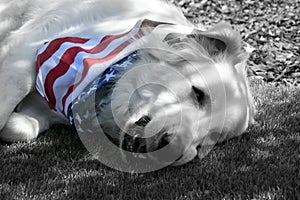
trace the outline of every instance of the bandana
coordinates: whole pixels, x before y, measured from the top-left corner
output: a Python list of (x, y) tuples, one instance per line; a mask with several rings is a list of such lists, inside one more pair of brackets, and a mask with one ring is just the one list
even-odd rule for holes
[[(114, 84), (118, 75), (119, 74), (127, 70), (128, 67), (132, 66), (135, 62), (139, 60), (139, 56), (138, 56), (137, 52), (134, 52), (129, 55), (116, 63), (111, 65), (104, 73), (100, 75), (85, 88), (78, 97), (71, 102), (68, 108), (67, 117), (72, 125), (75, 125), (74, 121), (76, 121), (77, 128), (80, 129), (82, 124), (88, 124), (86, 123), (81, 123), (90, 120), (91, 114), (93, 109), (89, 108), (88, 110), (86, 107), (84, 111), (80, 111), (80, 105), (86, 103), (88, 98), (98, 92), (106, 86), (110, 84)], [(102, 95), (101, 99), (95, 99), (97, 105), (101, 107), (101, 101), (102, 99), (105, 104), (105, 96), (107, 95)], [(75, 114), (73, 111), (76, 110)]]
[[(113, 67), (120, 64), (125, 68), (133, 62), (136, 52), (141, 48), (142, 42), (139, 40), (157, 29), (155, 28), (160, 25), (162, 30), (164, 31), (163, 35), (169, 32), (168, 28), (174, 29), (174, 24), (153, 21), (146, 19), (138, 21), (130, 31), (115, 35), (107, 35), (99, 33), (99, 37), (90, 39), (86, 38), (72, 37), (68, 37), (58, 38), (46, 43), (37, 51), (36, 64), (36, 71), (37, 75), (36, 84), (36, 89), (47, 102), (50, 108), (68, 119), (72, 122), (74, 118), (71, 113), (73, 106), (72, 102), (76, 99), (76, 104), (80, 104), (80, 100), (84, 99), (97, 90), (99, 90), (113, 78), (117, 72)], [(177, 25), (177, 32), (182, 30), (190, 32), (188, 28)], [(86, 87), (92, 87), (87, 90)]]
[[(46, 100), (50, 108), (54, 110), (58, 113), (66, 117), (68, 116), (68, 110), (73, 100), (77, 98), (81, 94), (85, 87), (101, 75), (105, 76), (102, 78), (107, 82), (110, 78), (114, 76), (115, 71), (111, 70), (107, 73), (103, 73), (108, 69), (111, 68), (112, 65), (125, 58), (133, 52), (137, 50), (139, 46), (137, 41), (149, 33), (157, 26), (164, 23), (152, 21), (145, 19), (137, 22), (133, 28), (127, 32), (116, 35), (109, 35), (99, 34), (99, 37), (90, 39), (75, 37), (68, 37), (58, 38), (52, 41), (46, 43), (37, 51), (36, 66), (37, 77), (36, 82), (36, 89)], [(102, 80), (98, 89), (104, 82)], [(147, 28), (147, 33), (143, 32)]]

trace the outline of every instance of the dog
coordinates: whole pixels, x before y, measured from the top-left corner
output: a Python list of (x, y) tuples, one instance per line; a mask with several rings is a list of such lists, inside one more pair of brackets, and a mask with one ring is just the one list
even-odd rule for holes
[[(0, 2), (0, 82), (0, 103), (0, 138), (4, 141), (11, 142), (32, 140), (55, 123), (73, 124), (83, 139), (94, 144), (90, 146), (101, 146), (95, 137), (105, 136), (122, 151), (123, 158), (126, 153), (145, 154), (153, 152), (149, 157), (161, 163), (171, 163), (179, 165), (189, 162), (197, 155), (203, 156), (204, 149), (224, 140), (241, 135), (254, 120), (255, 110), (247, 79), (247, 53), (243, 51), (241, 35), (226, 23), (220, 23), (206, 30), (188, 21), (177, 7), (165, 1), (154, 0), (150, 1), (144, 0), (84, 0), (80, 1), (68, 0), (35, 0), (13, 1), (8, 0)], [(102, 45), (91, 52), (93, 59), (83, 57), (77, 66), (73, 65), (75, 58), (61, 58), (67, 50), (58, 56), (58, 49), (64, 47), (89, 49), (81, 46), (93, 41)], [(55, 68), (61, 63), (66, 71), (73, 68), (74, 72), (62, 78), (62, 74), (67, 74), (60, 68)], [(95, 63), (89, 64), (92, 59), (100, 61)], [(116, 42), (116, 47), (111, 47), (113, 42)], [(103, 49), (105, 56), (100, 55)], [(120, 51), (115, 52), (118, 48), (122, 47)], [(104, 133), (94, 135), (99, 131)], [(168, 148), (163, 152), (158, 150)]]

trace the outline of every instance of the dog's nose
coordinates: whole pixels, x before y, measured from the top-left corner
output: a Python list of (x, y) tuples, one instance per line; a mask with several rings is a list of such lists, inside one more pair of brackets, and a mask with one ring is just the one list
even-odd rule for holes
[(159, 150), (163, 148), (170, 143), (171, 139), (171, 135), (167, 133), (165, 133), (159, 138), (158, 138), (154, 136), (149, 138), (142, 138), (137, 135), (132, 137), (131, 137), (130, 141), (127, 142), (129, 147), (129, 151), (137, 153), (146, 153), (153, 152)]
[(130, 152), (139, 153), (147, 153), (146, 147), (146, 143), (145, 138), (141, 138), (139, 135), (131, 136), (127, 134), (126, 133), (124, 140), (122, 148)]

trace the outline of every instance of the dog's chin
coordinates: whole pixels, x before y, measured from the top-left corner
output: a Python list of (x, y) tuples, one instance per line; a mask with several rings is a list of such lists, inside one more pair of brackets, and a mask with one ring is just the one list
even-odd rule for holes
[(188, 134), (187, 127), (180, 127), (174, 126), (168, 129), (169, 128), (162, 129), (163, 131), (153, 134), (149, 135), (149, 129), (152, 130), (157, 128), (157, 125), (154, 121), (154, 124), (151, 123), (149, 118), (144, 116), (134, 124), (131, 124), (130, 128), (123, 132), (120, 140), (120, 148), (126, 151), (133, 153), (142, 154), (154, 162), (166, 165), (181, 165), (186, 163), (192, 160), (197, 154), (196, 146), (193, 145), (193, 138), (191, 133)]
[(157, 149), (156, 153), (152, 154), (151, 157), (155, 162), (162, 163), (167, 165), (178, 166), (183, 165), (194, 159), (197, 155), (197, 151), (196, 147), (192, 146), (187, 147), (183, 145), (179, 146), (177, 145), (179, 144), (173, 144), (172, 142), (165, 146), (161, 149)]

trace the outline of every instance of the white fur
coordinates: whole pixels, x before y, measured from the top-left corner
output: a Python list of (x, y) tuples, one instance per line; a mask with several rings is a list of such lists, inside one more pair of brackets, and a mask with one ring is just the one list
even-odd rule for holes
[[(246, 61), (247, 57), (241, 50), (241, 40), (239, 34), (231, 29), (228, 24), (220, 24), (208, 31), (197, 33), (202, 36), (199, 41), (184, 37), (178, 37), (181, 41), (169, 45), (156, 35), (150, 37), (144, 41), (146, 47), (168, 50), (163, 52), (148, 51), (145, 56), (144, 60), (122, 77), (114, 89), (114, 95), (112, 96), (114, 120), (121, 123), (124, 129), (144, 115), (151, 115), (152, 120), (145, 128), (145, 135), (155, 134), (161, 128), (174, 135), (172, 142), (174, 150), (185, 154), (176, 164), (182, 164), (194, 158), (197, 153), (196, 146), (203, 146), (212, 144), (210, 135), (217, 132), (221, 135), (220, 141), (242, 134), (246, 129), (253, 119), (254, 109), (246, 78)], [(192, 24), (188, 22), (179, 9), (164, 1), (152, 0), (84, 0), (80, 1), (70, 0), (0, 0), (0, 7), (0, 100), (2, 104), (0, 111), (0, 138), (7, 141), (31, 140), (55, 122), (65, 122), (50, 111), (43, 99), (36, 94), (34, 89), (35, 79), (35, 54), (38, 47), (48, 40), (64, 36), (96, 37), (98, 32), (110, 34), (119, 33), (128, 29), (139, 19), (146, 18), (153, 20), (176, 23), (186, 27), (195, 28)], [(199, 108), (191, 92), (192, 85), (202, 89), (205, 93), (210, 95), (210, 102)], [(226, 50), (216, 56), (210, 55), (212, 51), (217, 50), (215, 42), (207, 38), (212, 38), (223, 42), (226, 46)], [(167, 87), (153, 89), (150, 85), (136, 90), (136, 85), (151, 82), (155, 82)], [(131, 110), (124, 103), (135, 90), (139, 95), (131, 102)], [(164, 67), (157, 67), (149, 66), (149, 61), (154, 61)], [(140, 70), (141, 65), (145, 66)]]
[[(153, 118), (146, 126), (144, 130), (145, 137), (153, 136), (163, 129), (167, 133), (175, 135), (172, 141), (174, 146), (173, 151), (185, 152), (183, 157), (174, 164), (182, 164), (192, 159), (197, 153), (196, 149), (199, 145), (204, 146), (212, 145), (216, 143), (215, 139), (210, 139), (210, 135), (214, 133), (222, 134), (217, 138), (218, 142), (237, 136), (243, 133), (252, 122), (255, 110), (252, 103), (252, 99), (246, 79), (246, 54), (242, 52), (239, 44), (229, 40), (234, 38), (239, 40), (237, 33), (232, 30), (232, 38), (228, 38), (228, 30), (220, 29), (216, 38), (226, 37), (232, 48), (228, 48), (222, 55), (215, 57), (209, 57), (201, 46), (190, 46), (177, 50), (171, 47), (167, 46), (159, 40), (150, 40), (146, 46), (150, 46), (155, 49), (164, 49), (164, 51), (156, 51), (151, 52), (151, 58), (144, 60), (122, 77), (114, 89), (114, 94), (112, 98), (113, 105), (112, 110), (116, 113), (114, 118), (125, 131), (127, 126), (132, 129), (133, 123), (143, 116), (148, 115)], [(203, 89), (206, 93), (210, 95), (211, 102), (199, 108), (191, 96), (191, 86), (193, 85)], [(193, 44), (193, 41), (184, 40), (175, 45), (183, 46), (189, 44)], [(123, 104), (132, 97), (133, 92), (140, 94), (128, 104)], [(147, 83), (154, 83), (163, 87), (150, 85)], [(204, 35), (211, 35), (209, 30)], [(158, 135), (154, 140), (160, 140)], [(152, 60), (159, 60), (158, 64)], [(139, 88), (138, 85), (145, 86)], [(186, 59), (184, 62), (180, 59)], [(146, 64), (150, 62), (155, 64)], [(156, 141), (151, 141), (155, 144)]]
[(186, 20), (180, 12), (175, 8), (166, 3), (159, 1), (109, 0), (111, 1), (99, 0), (85, 0), (81, 1), (69, 0), (21, 0), (23, 1), (15, 0), (8, 1), (1, 0), (0, 5), (1, 10), (0, 17), (2, 25), (0, 35), (0, 79), (2, 83), (0, 86), (0, 102), (4, 105), (0, 109), (0, 130), (2, 130), (14, 109), (21, 100), (27, 95), (34, 90), (35, 78), (35, 55), (37, 48), (45, 42), (58, 37), (67, 36), (96, 37), (98, 32), (110, 34), (126, 30), (134, 24), (139, 18), (148, 18), (156, 20), (179, 22), (183, 24), (187, 24)]

